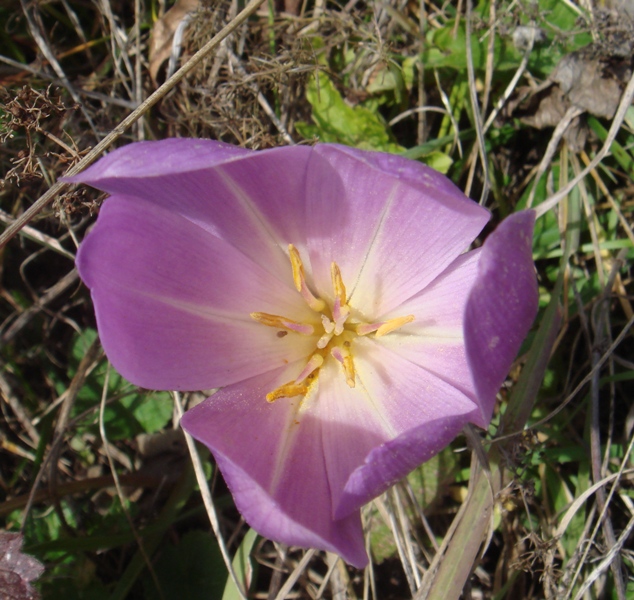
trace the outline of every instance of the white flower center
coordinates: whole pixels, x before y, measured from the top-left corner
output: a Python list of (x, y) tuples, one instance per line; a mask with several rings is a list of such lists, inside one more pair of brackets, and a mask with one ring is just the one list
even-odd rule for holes
[(316, 313), (317, 332), (314, 324), (297, 322), (280, 316), (257, 312), (250, 315), (255, 321), (282, 330), (277, 334), (283, 336), (288, 332), (303, 335), (320, 335), (316, 343), (316, 348), (295, 380), (282, 385), (266, 395), (267, 402), (271, 402), (284, 397), (304, 396), (316, 382), (319, 370), (329, 356), (340, 362), (347, 384), (351, 387), (355, 387), (356, 375), (352, 352), (355, 338), (373, 333), (379, 338), (413, 321), (415, 316), (410, 315), (373, 323), (349, 321), (352, 311), (347, 302), (346, 290), (339, 267), (334, 261), (331, 265), (331, 276), (335, 299), (331, 306), (313, 294), (307, 284), (303, 264), (296, 248), (291, 243), (289, 252), (295, 287), (308, 305)]

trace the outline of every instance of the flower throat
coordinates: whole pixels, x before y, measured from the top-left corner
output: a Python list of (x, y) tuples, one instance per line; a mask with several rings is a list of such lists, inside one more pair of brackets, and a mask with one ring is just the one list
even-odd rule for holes
[(347, 385), (353, 388), (356, 383), (356, 374), (353, 357), (354, 342), (357, 337), (372, 334), (379, 338), (413, 321), (415, 316), (411, 315), (373, 323), (350, 321), (351, 309), (347, 301), (346, 290), (339, 267), (335, 262), (331, 262), (331, 277), (334, 294), (334, 300), (331, 306), (314, 294), (307, 285), (304, 268), (299, 251), (290, 243), (288, 247), (295, 287), (307, 304), (316, 314), (320, 323), (317, 327), (309, 323), (302, 323), (280, 316), (257, 312), (249, 315), (261, 324), (280, 329), (282, 334), (288, 333), (309, 336), (318, 336), (315, 349), (297, 378), (278, 387), (266, 395), (266, 401), (271, 402), (286, 397), (305, 396), (316, 382), (319, 370), (330, 356), (340, 363)]

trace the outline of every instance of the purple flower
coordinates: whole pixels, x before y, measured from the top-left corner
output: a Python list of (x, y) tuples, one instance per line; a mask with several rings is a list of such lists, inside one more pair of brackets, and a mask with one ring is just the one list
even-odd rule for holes
[(468, 422), (487, 428), (498, 391), (537, 312), (537, 290), (531, 251), (533, 212), (518, 213), (505, 220), (479, 250), (463, 253), (489, 219), (489, 212), (467, 198), (445, 177), (418, 163), (395, 156), (332, 145), (290, 147), (254, 152), (211, 141), (171, 139), (133, 144), (116, 151), (74, 178), (112, 194), (78, 252), (77, 264), (82, 278), (91, 290), (103, 347), (116, 369), (132, 382), (145, 388), (187, 390), (223, 388), (183, 417), (182, 427), (210, 448), (246, 521), (261, 534), (284, 543), (333, 551), (358, 568), (367, 563), (359, 508), (448, 444)]

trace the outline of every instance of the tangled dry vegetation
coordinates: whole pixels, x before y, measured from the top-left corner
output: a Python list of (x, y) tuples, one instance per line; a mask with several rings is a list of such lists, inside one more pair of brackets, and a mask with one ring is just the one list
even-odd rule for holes
[[(24, 549), (47, 567), (33, 589), (38, 566), (20, 569), (9, 558), (16, 538), (0, 537), (0, 582), (9, 598), (225, 598), (240, 598), (240, 586), (255, 598), (505, 598), (634, 598), (634, 517), (632, 300), (634, 132), (633, 83), (634, 5), (628, 1), (553, 0), (333, 2), (265, 2), (231, 34), (209, 47), (209, 41), (244, 8), (239, 1), (178, 0), (171, 8), (162, 1), (9, 0), (0, 7), (0, 220), (3, 224), (0, 301), (0, 514), (5, 532), (22, 532)], [(83, 168), (104, 150), (136, 140), (173, 136), (209, 137), (256, 149), (320, 139), (405, 154), (442, 170), (499, 218), (531, 204), (539, 213), (534, 249), (540, 284), (542, 310), (500, 397), (500, 408), (488, 433), (471, 431), (372, 504), (363, 513), (372, 563), (363, 573), (349, 568), (334, 556), (282, 546), (258, 537), (239, 517), (209, 455), (199, 457), (209, 481), (223, 543), (213, 537), (178, 421), (178, 405), (194, 402), (199, 393), (182, 397), (135, 389), (109, 367), (97, 341), (89, 293), (80, 285), (73, 261), (77, 247), (98, 212), (102, 197), (92, 190), (55, 183), (70, 169)], [(221, 550), (228, 548), (238, 586), (228, 576)]]

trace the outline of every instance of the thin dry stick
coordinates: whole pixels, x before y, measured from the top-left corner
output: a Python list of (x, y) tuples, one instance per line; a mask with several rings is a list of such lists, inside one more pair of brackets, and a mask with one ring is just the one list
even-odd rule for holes
[[(135, 45), (135, 55), (134, 74), (135, 86), (134, 84), (135, 100), (138, 105), (142, 104), (143, 97), (142, 72), (141, 39), (141, 31), (140, 27), (141, 15), (141, 4), (140, 0), (135, 0), (134, 4), (135, 16), (134, 31)], [(137, 124), (137, 139), (141, 140), (145, 139), (144, 131), (145, 131), (143, 116)]]
[(562, 537), (572, 520), (587, 501), (590, 496), (594, 494), (596, 490), (619, 478), (625, 474), (634, 474), (634, 469), (623, 469), (623, 465), (627, 463), (631, 449), (632, 442), (634, 442), (634, 438), (632, 438), (628, 452), (626, 454), (626, 459), (621, 462), (621, 467), (619, 472), (611, 474), (588, 488), (577, 497), (568, 507), (560, 523), (554, 533), (553, 538), (557, 539)]
[[(616, 260), (611, 273), (598, 304), (599, 310), (595, 323), (595, 337), (592, 352), (592, 361), (593, 367), (600, 358), (599, 350), (607, 340), (609, 333), (609, 322), (608, 318), (609, 300), (617, 274), (623, 263), (623, 259)], [(601, 446), (599, 426), (599, 405), (600, 401), (599, 394), (600, 385), (599, 378), (600, 370), (596, 368), (591, 383), (591, 428), (590, 432), (591, 448), (591, 461), (593, 481), (597, 482), (602, 479), (601, 466)], [(607, 545), (612, 549), (617, 543), (611, 520), (607, 512), (607, 504), (603, 488), (598, 488), (596, 497), (601, 512), (605, 538)], [(620, 557), (617, 553), (612, 564), (612, 569), (617, 597), (621, 600), (625, 600), (625, 584), (623, 580), (621, 571), (622, 565)]]
[[(56, 85), (64, 85), (62, 80), (47, 74), (26, 64), (21, 63), (3, 55), (0, 55), (0, 62), (4, 63), (16, 69), (21, 72), (26, 71), (37, 76), (38, 78), (49, 81)], [(76, 91), (81, 95), (107, 103), (130, 109), (136, 108), (134, 102), (127, 100), (108, 96), (100, 93), (78, 88)]]
[(529, 58), (533, 48), (535, 35), (535, 30), (531, 28), (531, 34), (529, 40), (529, 45), (525, 51), (520, 64), (512, 79), (506, 88), (504, 92), (500, 97), (488, 117), (483, 127), (484, 134), (486, 133), (503, 107), (511, 96), (521, 77), (526, 69)]
[[(629, 239), (634, 246), (634, 232), (631, 225), (626, 219), (612, 195), (599, 175), (596, 169), (592, 169), (590, 172), (597, 185), (608, 201), (612, 210), (616, 213), (620, 223)], [(589, 165), (591, 161), (585, 151), (582, 151), (579, 155), (585, 165)]]
[(0, 333), (0, 348), (10, 343), (29, 322), (50, 303), (78, 282), (78, 271), (74, 268), (59, 280), (40, 297), (28, 308), (21, 313), (5, 331)]
[(335, 569), (340, 558), (334, 554), (334, 559), (330, 561), (329, 565), (328, 570), (321, 583), (316, 596), (314, 600), (319, 600), (322, 598), (325, 591), (329, 583)]
[(398, 553), (412, 596), (416, 593), (418, 586), (413, 573), (417, 566), (411, 564), (407, 559), (406, 549), (405, 532), (399, 529), (395, 513), (394, 506), (392, 499), (392, 494), (394, 494), (394, 487), (386, 493), (384, 497), (387, 505), (385, 511), (388, 517), (388, 520), (397, 549)]
[(412, 528), (411, 523), (407, 517), (399, 494), (400, 488), (396, 487), (392, 487), (392, 495), (393, 505), (396, 505), (397, 510), (398, 520), (407, 552), (407, 558), (409, 561), (416, 588), (420, 587), (421, 580), (417, 562), (414, 552), (411, 531)]
[[(118, 139), (123, 133), (192, 71), (213, 51), (217, 48), (224, 39), (244, 23), (251, 15), (255, 13), (264, 0), (250, 0), (246, 7), (228, 24), (202, 48), (170, 78), (152, 94), (134, 111), (116, 127), (83, 158), (66, 172), (64, 176), (72, 176), (77, 174), (89, 165)], [(5, 230), (0, 237), (0, 249), (6, 245), (18, 232), (22, 227), (28, 223), (69, 184), (65, 182), (58, 181)]]
[[(603, 365), (611, 356), (614, 351), (626, 336), (634, 324), (634, 316), (626, 324), (618, 336), (590, 371), (560, 405), (545, 417), (530, 425), (533, 429), (537, 428), (556, 416), (566, 406), (574, 399), (579, 392), (592, 378), (595, 372), (600, 369)], [(494, 441), (498, 442), (504, 439), (517, 435), (517, 433), (513, 433), (498, 438)]]
[(4, 400), (10, 407), (18, 421), (30, 438), (32, 447), (37, 447), (40, 441), (40, 435), (32, 423), (30, 416), (24, 408), (18, 398), (14, 393), (9, 383), (5, 378), (4, 373), (0, 372), (0, 399)]
[[(201, 460), (196, 448), (194, 439), (186, 432), (184, 432), (185, 438), (191, 458), (196, 478), (207, 513), (222, 556), (231, 578), (234, 583), (239, 594), (243, 600), (247, 600), (246, 594), (243, 588), (243, 583), (239, 581), (233, 568), (233, 564), (222, 535), (220, 529), (219, 521), (211, 495)], [(179, 392), (172, 392), (178, 417), (181, 418), (183, 414), (183, 410)]]
[(289, 576), (274, 600), (283, 600), (287, 598), (290, 592), (312, 558), (316, 551), (317, 550), (311, 549), (306, 552), (301, 560), (293, 571)]
[(91, 129), (96, 135), (97, 131), (93, 122), (83, 105), (79, 96), (67, 77), (61, 66), (57, 60), (48, 42), (39, 28), (34, 17), (29, 10), (25, 0), (19, 0), (31, 34), (38, 46), (40, 50), (60, 79), (64, 87), (66, 88), (73, 99), (79, 106)]
[(535, 209), (537, 218), (542, 216), (561, 201), (572, 189), (598, 165), (609, 152), (611, 145), (619, 131), (627, 111), (631, 104), (634, 97), (634, 72), (622, 96), (620, 103), (607, 135), (605, 142), (599, 151), (591, 162), (563, 188), (541, 204)]
[(259, 104), (271, 120), (278, 131), (286, 142), (290, 145), (294, 145), (295, 143), (283, 124), (277, 116), (264, 96), (255, 81), (249, 81), (246, 69), (243, 67), (235, 53), (227, 46), (226, 50), (232, 67), (243, 77), (247, 85), (256, 96)]
[[(422, 109), (426, 103), (426, 99), (425, 84), (424, 80), (425, 76), (425, 66), (424, 61), (419, 59), (416, 64), (417, 69), (418, 101), (418, 109), (421, 111), (418, 113), (417, 136), (417, 144), (422, 145), (426, 138), (426, 114)], [(424, 0), (419, 0), (419, 46), (418, 50), (420, 58), (425, 55), (426, 16), (426, 9)]]
[[(580, 559), (576, 570), (567, 590), (567, 598), (571, 595), (576, 581), (583, 567), (586, 563), (587, 554), (593, 546), (593, 542), (604, 519), (606, 511), (617, 488), (620, 487), (620, 481), (624, 473), (626, 473), (625, 466), (629, 464), (630, 457), (634, 444), (634, 436), (630, 441), (627, 452), (622, 460), (618, 472), (613, 476), (611, 476), (598, 483), (606, 484), (613, 479), (615, 480), (611, 488), (602, 510), (598, 517), (597, 521), (583, 553)], [(602, 485), (595, 484), (598, 489), (602, 489)], [(611, 555), (613, 560), (615, 555)], [(612, 546), (611, 551), (615, 548)]]
[(569, 107), (561, 121), (557, 125), (554, 130), (544, 155), (539, 165), (534, 178), (534, 184), (529, 195), (526, 206), (531, 208), (539, 182), (542, 176), (550, 164), (560, 142), (572, 121), (584, 112), (576, 106)]
[(466, 45), (467, 63), (468, 85), (471, 98), (472, 114), (478, 143), (478, 147), (483, 171), (483, 187), (479, 203), (485, 206), (487, 199), (490, 185), (488, 163), (483, 128), (481, 112), (479, 106), (478, 97), (476, 88), (471, 41), (472, 15), (472, 0), (467, 0), (466, 29)]
[(634, 517), (632, 517), (614, 545), (612, 547), (608, 553), (595, 569), (590, 574), (584, 582), (573, 600), (581, 600), (590, 587), (611, 565), (615, 564), (615, 561), (634, 528)]
[(487, 54), (485, 71), (484, 86), (482, 97), (481, 119), (484, 119), (487, 111), (490, 97), (494, 67), (495, 36), (496, 28), (496, 2), (491, 2), (489, 9), (489, 28), (486, 34), (488, 38)]
[(25, 509), (22, 531), (26, 525), (27, 516), (32, 506), (39, 486), (50, 462), (51, 468), (51, 480), (49, 484), (49, 491), (53, 501), (57, 496), (57, 482), (54, 470), (57, 464), (72, 406), (76, 397), (91, 369), (99, 357), (101, 350), (98, 338), (96, 338), (88, 349), (80, 362), (76, 373), (71, 382), (61, 406), (53, 435), (53, 440), (49, 451), (44, 459), (33, 483)]

